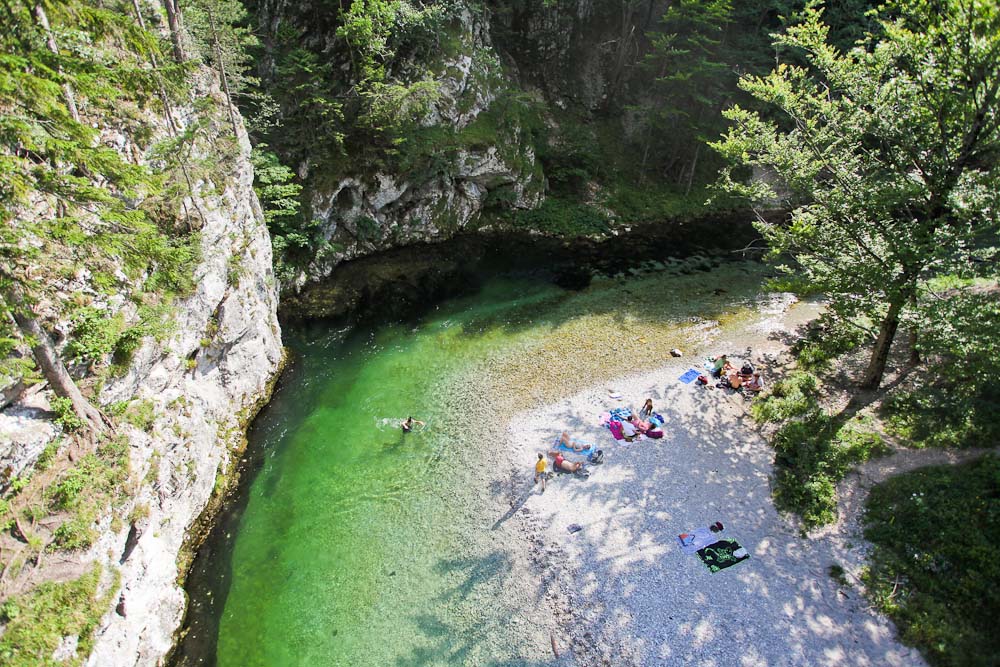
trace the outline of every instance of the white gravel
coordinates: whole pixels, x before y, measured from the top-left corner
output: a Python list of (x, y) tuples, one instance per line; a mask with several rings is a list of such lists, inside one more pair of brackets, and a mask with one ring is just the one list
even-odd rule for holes
[[(504, 533), (522, 540), (537, 566), (543, 591), (556, 579), (565, 593), (561, 606), (569, 606), (556, 642), (566, 664), (627, 666), (696, 665), (703, 667), (805, 665), (896, 666), (925, 665), (918, 652), (897, 643), (892, 623), (870, 609), (856, 588), (844, 588), (827, 574), (845, 537), (838, 533), (805, 539), (774, 510), (769, 488), (773, 452), (749, 418), (742, 400), (727, 391), (680, 383), (677, 378), (690, 367), (698, 368), (707, 350), (696, 350), (651, 372), (613, 380), (556, 403), (513, 417), (507, 432), (511, 465), (524, 471), (524, 485)], [(550, 480), (546, 491), (526, 493), (536, 455), (562, 430), (603, 447), (607, 462), (594, 467), (588, 480), (562, 474)], [(619, 445), (597, 421), (600, 413), (618, 405), (640, 406), (646, 397), (652, 398), (657, 412), (667, 418), (666, 438)], [(714, 574), (695, 556), (682, 553), (675, 535), (717, 521), (726, 525), (719, 537), (736, 539), (752, 554), (748, 560)], [(747, 329), (747, 340), (716, 342), (714, 350), (738, 353), (753, 343), (756, 357), (781, 351), (781, 345), (767, 336), (791, 321), (767, 312), (767, 327), (758, 322)], [(623, 393), (622, 401), (609, 399), (609, 388)], [(569, 535), (567, 525), (581, 524), (584, 530)]]

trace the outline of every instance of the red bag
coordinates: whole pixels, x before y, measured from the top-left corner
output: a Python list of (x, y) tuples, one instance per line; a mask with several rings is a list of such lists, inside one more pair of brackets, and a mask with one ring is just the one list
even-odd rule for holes
[(703, 375), (699, 375), (697, 379), (697, 382), (702, 385), (707, 385), (708, 383), (708, 379), (707, 377)]
[(656, 439), (662, 438), (664, 434), (662, 430), (654, 429), (655, 430), (650, 430), (646, 432), (647, 437), (651, 438)]

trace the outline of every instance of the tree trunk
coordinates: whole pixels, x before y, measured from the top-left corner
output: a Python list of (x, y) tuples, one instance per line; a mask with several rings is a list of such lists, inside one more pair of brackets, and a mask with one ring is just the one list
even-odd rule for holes
[(174, 57), (178, 64), (182, 64), (187, 60), (183, 46), (180, 8), (176, 5), (177, 0), (164, 0), (164, 6), (166, 10), (169, 29)]
[(696, 150), (691, 164), (686, 186), (685, 191), (685, 196), (689, 195), (691, 190), (699, 156), (701, 145), (700, 143), (696, 146)]
[(234, 134), (238, 141), (239, 136), (235, 116), (233, 111), (232, 100), (229, 87), (223, 58), (213, 13), (210, 7), (206, 7), (212, 32), (213, 43), (219, 68), (223, 88), (226, 98), (226, 107)]
[[(35, 5), (34, 10), (35, 17), (45, 34), (47, 47), (54, 55), (59, 56), (58, 46), (52, 33), (46, 12), (40, 3)], [(73, 89), (68, 82), (63, 82), (61, 86), (66, 103), (73, 120), (79, 123), (80, 119)], [(62, 73), (61, 66), (58, 70), (60, 74)]]
[(907, 295), (896, 295), (890, 302), (890, 307), (880, 326), (880, 330), (874, 346), (868, 367), (860, 384), (860, 388), (873, 390), (878, 388), (883, 378), (889, 352), (899, 324), (899, 316), (903, 305), (907, 300)]
[(57, 395), (69, 399), (76, 414), (94, 433), (102, 434), (107, 431), (107, 423), (102, 413), (84, 397), (67, 371), (48, 334), (32, 315), (16, 283), (4, 288), (3, 295), (9, 306), (14, 319), (25, 338), (31, 342), (33, 355), (44, 376)]

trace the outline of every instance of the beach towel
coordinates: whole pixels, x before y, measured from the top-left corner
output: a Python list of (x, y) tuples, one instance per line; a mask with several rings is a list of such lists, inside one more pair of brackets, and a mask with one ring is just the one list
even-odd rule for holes
[(616, 408), (610, 411), (610, 421), (617, 421), (619, 422), (624, 421), (630, 418), (632, 414), (632, 410), (626, 407), (622, 407), (620, 408)]
[(688, 384), (695, 380), (699, 376), (699, 371), (694, 369), (690, 369), (680, 376), (679, 381), (683, 383)]
[(611, 419), (611, 413), (605, 410), (599, 417), (599, 424), (602, 426), (606, 426)]
[(621, 421), (610, 421), (608, 426), (614, 439), (619, 441), (623, 440), (624, 436), (622, 430)]
[(665, 423), (665, 419), (657, 413), (653, 413), (649, 418), (649, 421), (656, 426), (661, 426)]
[(749, 558), (747, 551), (735, 540), (719, 540), (697, 551), (699, 557), (712, 573), (725, 569)]
[(678, 540), (684, 553), (694, 553), (716, 541), (718, 537), (717, 533), (712, 531), (707, 527), (700, 527), (691, 531), (679, 534)]
[[(592, 444), (581, 442), (575, 439), (572, 439), (569, 447), (562, 443), (557, 438), (554, 442), (555, 449), (574, 454), (589, 456), (597, 450), (596, 446)], [(582, 447), (582, 449), (574, 449), (574, 446)]]

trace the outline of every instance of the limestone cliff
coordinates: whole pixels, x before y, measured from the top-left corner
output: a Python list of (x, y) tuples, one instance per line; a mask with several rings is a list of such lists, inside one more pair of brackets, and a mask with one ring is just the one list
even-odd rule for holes
[[(50, 511), (51, 488), (82, 462), (49, 411), (52, 393), (41, 384), (30, 388), (0, 414), (0, 460), (6, 469), (5, 484), (16, 477), (43, 485), (37, 492), (27, 487), (38, 501), (19, 541), (4, 534), (3, 596), (31, 595), (40, 583), (69, 582), (100, 564), (96, 599), (108, 601), (94, 634), (90, 657), (78, 648), (79, 636), (67, 634), (51, 659), (82, 661), (95, 667), (158, 665), (171, 647), (186, 604), (180, 583), (186, 566), (185, 546), (212, 496), (225, 488), (243, 445), (246, 424), (265, 399), (282, 360), (271, 243), (253, 186), (249, 141), (239, 119), (236, 141), (220, 100), (224, 99), (215, 76), (204, 68), (192, 75), (190, 97), (201, 105), (173, 108), (174, 133), (181, 133), (197, 120), (200, 124), (189, 161), (212, 166), (199, 172), (179, 208), (191, 212), (190, 223), (198, 226), (193, 288), (169, 305), (170, 320), (159, 334), (142, 337), (128, 364), (111, 373), (97, 374), (92, 366), (70, 369), (107, 413), (124, 404), (142, 409), (142, 419), (117, 419), (115, 441), (124, 443), (123, 486), (114, 489), (114, 501), (100, 500), (97, 524), (78, 527), (95, 538), (84, 548), (60, 547), (56, 538), (66, 512), (35, 518), (42, 511)], [(119, 270), (119, 289), (95, 289), (93, 273), (84, 266), (71, 275), (55, 275), (35, 311), (61, 347), (73, 327), (60, 303), (82, 304), (105, 317), (135, 323), (144, 294)], [(137, 162), (157, 160), (142, 151), (169, 133), (166, 119), (150, 111), (132, 128), (101, 128), (103, 142), (129, 154)], [(50, 451), (71, 452), (58, 472), (37, 464), (50, 442)], [(46, 203), (41, 200), (27, 215), (47, 215)]]

